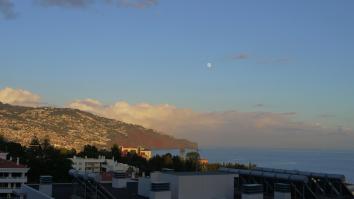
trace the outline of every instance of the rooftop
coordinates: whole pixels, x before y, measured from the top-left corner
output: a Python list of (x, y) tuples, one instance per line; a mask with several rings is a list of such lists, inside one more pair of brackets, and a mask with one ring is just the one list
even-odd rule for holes
[(27, 168), (27, 166), (19, 164), (16, 163), (11, 161), (2, 159), (0, 157), (0, 168)]
[[(57, 199), (67, 198), (71, 198), (71, 197), (74, 193), (74, 185), (71, 183), (54, 183), (52, 189), (53, 197)], [(116, 189), (112, 188), (112, 184), (110, 183), (103, 183), (102, 186), (116, 198), (123, 199), (135, 199), (139, 198), (136, 194), (132, 192), (127, 189)], [(29, 186), (37, 190), (39, 190), (39, 185), (37, 184), (30, 184)]]
[(229, 175), (230, 173), (218, 171), (206, 172), (180, 172), (170, 171), (166, 171), (168, 172), (163, 172), (161, 173), (168, 174), (178, 176), (196, 176), (213, 175)]

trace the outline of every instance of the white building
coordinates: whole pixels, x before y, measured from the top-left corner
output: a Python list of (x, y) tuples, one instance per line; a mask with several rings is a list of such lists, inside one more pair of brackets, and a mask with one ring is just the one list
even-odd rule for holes
[(133, 168), (134, 171), (138, 170), (137, 169), (129, 165), (121, 163), (118, 162), (113, 159), (106, 159), (105, 165), (104, 163), (102, 166), (106, 172), (121, 171), (126, 171), (130, 168)]
[(106, 161), (106, 159), (105, 158), (100, 156), (98, 159), (94, 158), (84, 158), (73, 156), (75, 157), (71, 158), (72, 162), (72, 166), (75, 170), (92, 173), (98, 173), (102, 172), (103, 165)]
[[(127, 171), (131, 166), (124, 164), (118, 162), (113, 159), (107, 159), (103, 156), (100, 156), (98, 159), (94, 158), (83, 158), (74, 156), (74, 158), (71, 158), (72, 162), (72, 166), (75, 170), (85, 172), (91, 173), (95, 173), (119, 171)], [(136, 170), (136, 167), (132, 169)]]
[(171, 193), (171, 199), (194, 199), (198, 198), (209, 199), (234, 199), (234, 179), (239, 175), (230, 173), (218, 172), (152, 172), (150, 178), (146, 177), (139, 178), (138, 195), (150, 198), (151, 199), (152, 184), (156, 183), (160, 184), (167, 183), (170, 185), (169, 189)]
[(17, 162), (9, 161), (11, 160), (6, 160), (7, 153), (1, 153), (0, 151), (0, 198), (3, 198), (12, 197), (14, 192), (20, 190), (23, 185), (27, 182), (27, 173), (29, 169), (26, 166), (19, 164), (19, 159), (17, 159)]

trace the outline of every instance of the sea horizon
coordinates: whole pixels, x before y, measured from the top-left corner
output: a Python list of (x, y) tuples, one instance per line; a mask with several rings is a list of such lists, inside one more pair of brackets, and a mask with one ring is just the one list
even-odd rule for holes
[[(313, 172), (317, 172), (335, 174), (343, 174), (346, 178), (347, 182), (354, 183), (354, 170), (352, 167), (354, 163), (353, 153), (354, 155), (354, 149), (307, 149), (285, 148), (262, 148), (240, 147), (212, 147), (210, 148), (202, 148), (198, 150), (202, 158), (208, 159), (209, 163), (235, 163), (248, 164), (250, 163), (255, 164), (260, 167), (267, 167), (281, 169), (297, 170)], [(179, 149), (173, 149), (171, 150), (153, 150), (154, 155), (159, 154), (170, 153), (173, 155), (179, 155)]]

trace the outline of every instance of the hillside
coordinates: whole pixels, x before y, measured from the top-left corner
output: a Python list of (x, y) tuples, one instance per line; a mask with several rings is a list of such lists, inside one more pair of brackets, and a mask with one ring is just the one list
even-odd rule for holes
[(108, 148), (115, 143), (122, 146), (141, 146), (149, 148), (196, 148), (196, 144), (183, 139), (177, 139), (167, 135), (162, 134), (156, 131), (137, 125), (130, 124), (115, 120), (102, 117), (86, 112), (74, 109), (64, 108), (41, 107), (35, 108), (9, 105), (0, 102), (0, 134), (9, 140), (18, 142), (27, 146), (32, 138), (36, 136), (41, 139), (46, 137), (49, 138), (54, 145), (59, 147), (72, 148), (79, 150), (86, 144), (91, 144), (101, 148)]

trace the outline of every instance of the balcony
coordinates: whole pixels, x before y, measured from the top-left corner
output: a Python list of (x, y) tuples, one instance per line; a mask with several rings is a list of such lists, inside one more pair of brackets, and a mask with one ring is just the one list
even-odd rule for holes
[(27, 177), (0, 177), (0, 183), (26, 183), (27, 181)]
[(20, 188), (11, 188), (5, 187), (7, 188), (3, 187), (0, 187), (0, 193), (14, 193), (12, 192), (18, 190), (19, 192)]

